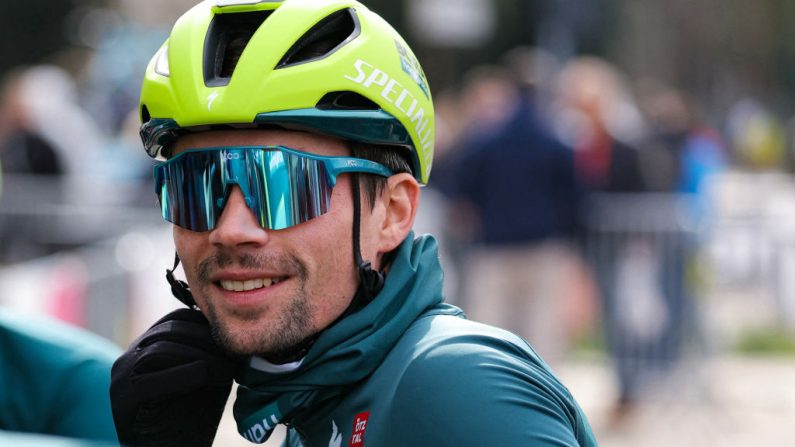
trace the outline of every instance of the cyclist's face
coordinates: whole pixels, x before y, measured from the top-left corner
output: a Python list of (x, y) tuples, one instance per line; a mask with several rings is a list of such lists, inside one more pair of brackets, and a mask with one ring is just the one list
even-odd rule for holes
[[(263, 229), (247, 206), (239, 189), (235, 185), (214, 230), (206, 232), (193, 232), (174, 225), (174, 240), (195, 300), (214, 328), (219, 339), (228, 349), (239, 354), (260, 354), (266, 357), (289, 351), (303, 340), (329, 325), (346, 309), (357, 287), (352, 248), (352, 227), (353, 211), (350, 175), (340, 175), (332, 193), (330, 210), (325, 214), (301, 224), (278, 231)], [(302, 132), (251, 130), (232, 130), (191, 134), (181, 137), (175, 148), (176, 152), (187, 149), (233, 145), (282, 145), (303, 151), (323, 155), (350, 155), (347, 146), (340, 140)], [(373, 238), (366, 235), (373, 233), (373, 220), (368, 206), (362, 206), (362, 248), (365, 259), (374, 259)]]

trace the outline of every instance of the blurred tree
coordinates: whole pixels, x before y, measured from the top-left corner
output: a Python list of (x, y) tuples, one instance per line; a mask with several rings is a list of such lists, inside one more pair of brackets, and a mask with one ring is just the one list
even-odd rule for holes
[(15, 65), (36, 63), (69, 45), (64, 27), (65, 19), (76, 4), (76, 0), (27, 0), (25, 1), (6, 1), (0, 2), (0, 30), (2, 30), (2, 39), (0, 39), (0, 52), (3, 56), (0, 60), (0, 73), (4, 73)]
[[(496, 23), (493, 30), (486, 40), (475, 47), (454, 44), (444, 45), (424, 40), (416, 22), (412, 23), (410, 11), (412, 0), (361, 0), (370, 8), (390, 22), (408, 41), (422, 62), (433, 91), (436, 91), (456, 83), (467, 70), (478, 65), (498, 62), (506, 51), (517, 46), (541, 46), (564, 58), (578, 53), (604, 54), (607, 38), (614, 29), (610, 26), (610, 4), (619, 0), (488, 0), (493, 10)], [(444, 20), (456, 15), (451, 11), (450, 15), (433, 20)], [(460, 2), (461, 8), (469, 2)]]
[(359, 0), (369, 8), (381, 16), (401, 33), (405, 30), (404, 15), (404, 0)]
[(746, 97), (755, 97), (784, 115), (793, 114), (792, 102), (795, 85), (795, 29), (791, 26), (795, 18), (795, 3), (790, 0), (675, 0), (664, 1), (610, 0), (615, 6), (616, 13), (608, 54), (609, 58), (617, 63), (633, 78), (657, 78), (690, 92), (703, 103), (709, 116), (720, 117), (735, 103)]
[(788, 0), (775, 0), (775, 10), (773, 16), (773, 25), (777, 32), (775, 42), (777, 47), (774, 56), (776, 61), (778, 61), (778, 73), (785, 87), (785, 94), (779, 99), (789, 105), (785, 113), (791, 114), (795, 113), (792, 109), (795, 104), (795, 27), (792, 26), (795, 22), (795, 2)]

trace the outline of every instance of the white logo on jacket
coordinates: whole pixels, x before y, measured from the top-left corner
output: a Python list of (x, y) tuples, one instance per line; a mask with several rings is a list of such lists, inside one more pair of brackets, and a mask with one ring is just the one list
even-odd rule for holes
[(336, 423), (332, 419), (332, 432), (331, 437), (329, 443), (329, 447), (341, 447), (342, 435), (338, 430)]

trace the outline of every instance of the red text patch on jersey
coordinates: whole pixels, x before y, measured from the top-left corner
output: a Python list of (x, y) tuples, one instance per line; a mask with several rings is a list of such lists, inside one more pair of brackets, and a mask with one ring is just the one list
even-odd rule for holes
[(367, 423), (370, 413), (369, 411), (357, 414), (354, 419), (352, 434), (349, 445), (349, 447), (364, 447), (364, 435), (366, 428)]

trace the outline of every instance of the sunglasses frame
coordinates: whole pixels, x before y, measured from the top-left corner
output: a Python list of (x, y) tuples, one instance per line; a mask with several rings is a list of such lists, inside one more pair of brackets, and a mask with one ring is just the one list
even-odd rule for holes
[[(205, 148), (188, 149), (180, 152), (173, 157), (165, 161), (157, 163), (153, 168), (154, 185), (156, 194), (165, 220), (183, 228), (193, 231), (209, 231), (216, 227), (214, 223), (203, 230), (192, 229), (169, 220), (166, 216), (163, 209), (161, 193), (163, 187), (169, 180), (164, 178), (167, 165), (176, 164), (183, 158), (191, 154), (230, 151), (226, 156), (227, 163), (231, 163), (242, 158), (240, 152), (251, 151), (279, 151), (297, 157), (313, 160), (322, 164), (326, 174), (327, 186), (332, 189), (336, 186), (337, 176), (346, 173), (361, 173), (378, 175), (384, 177), (390, 177), (395, 173), (383, 165), (370, 160), (345, 156), (327, 156), (309, 153), (281, 145), (269, 145), (259, 146), (246, 145), (242, 146), (220, 146)], [(240, 184), (243, 179), (235, 178), (223, 179), (225, 195), (228, 195), (228, 185), (237, 185), (246, 196), (248, 188)], [(218, 217), (225, 206), (226, 197), (217, 199)], [(285, 228), (300, 224), (322, 214), (282, 227)], [(247, 204), (254, 213), (254, 209), (247, 196)], [(263, 222), (258, 215), (258, 220)], [(262, 228), (268, 228), (264, 224)]]

